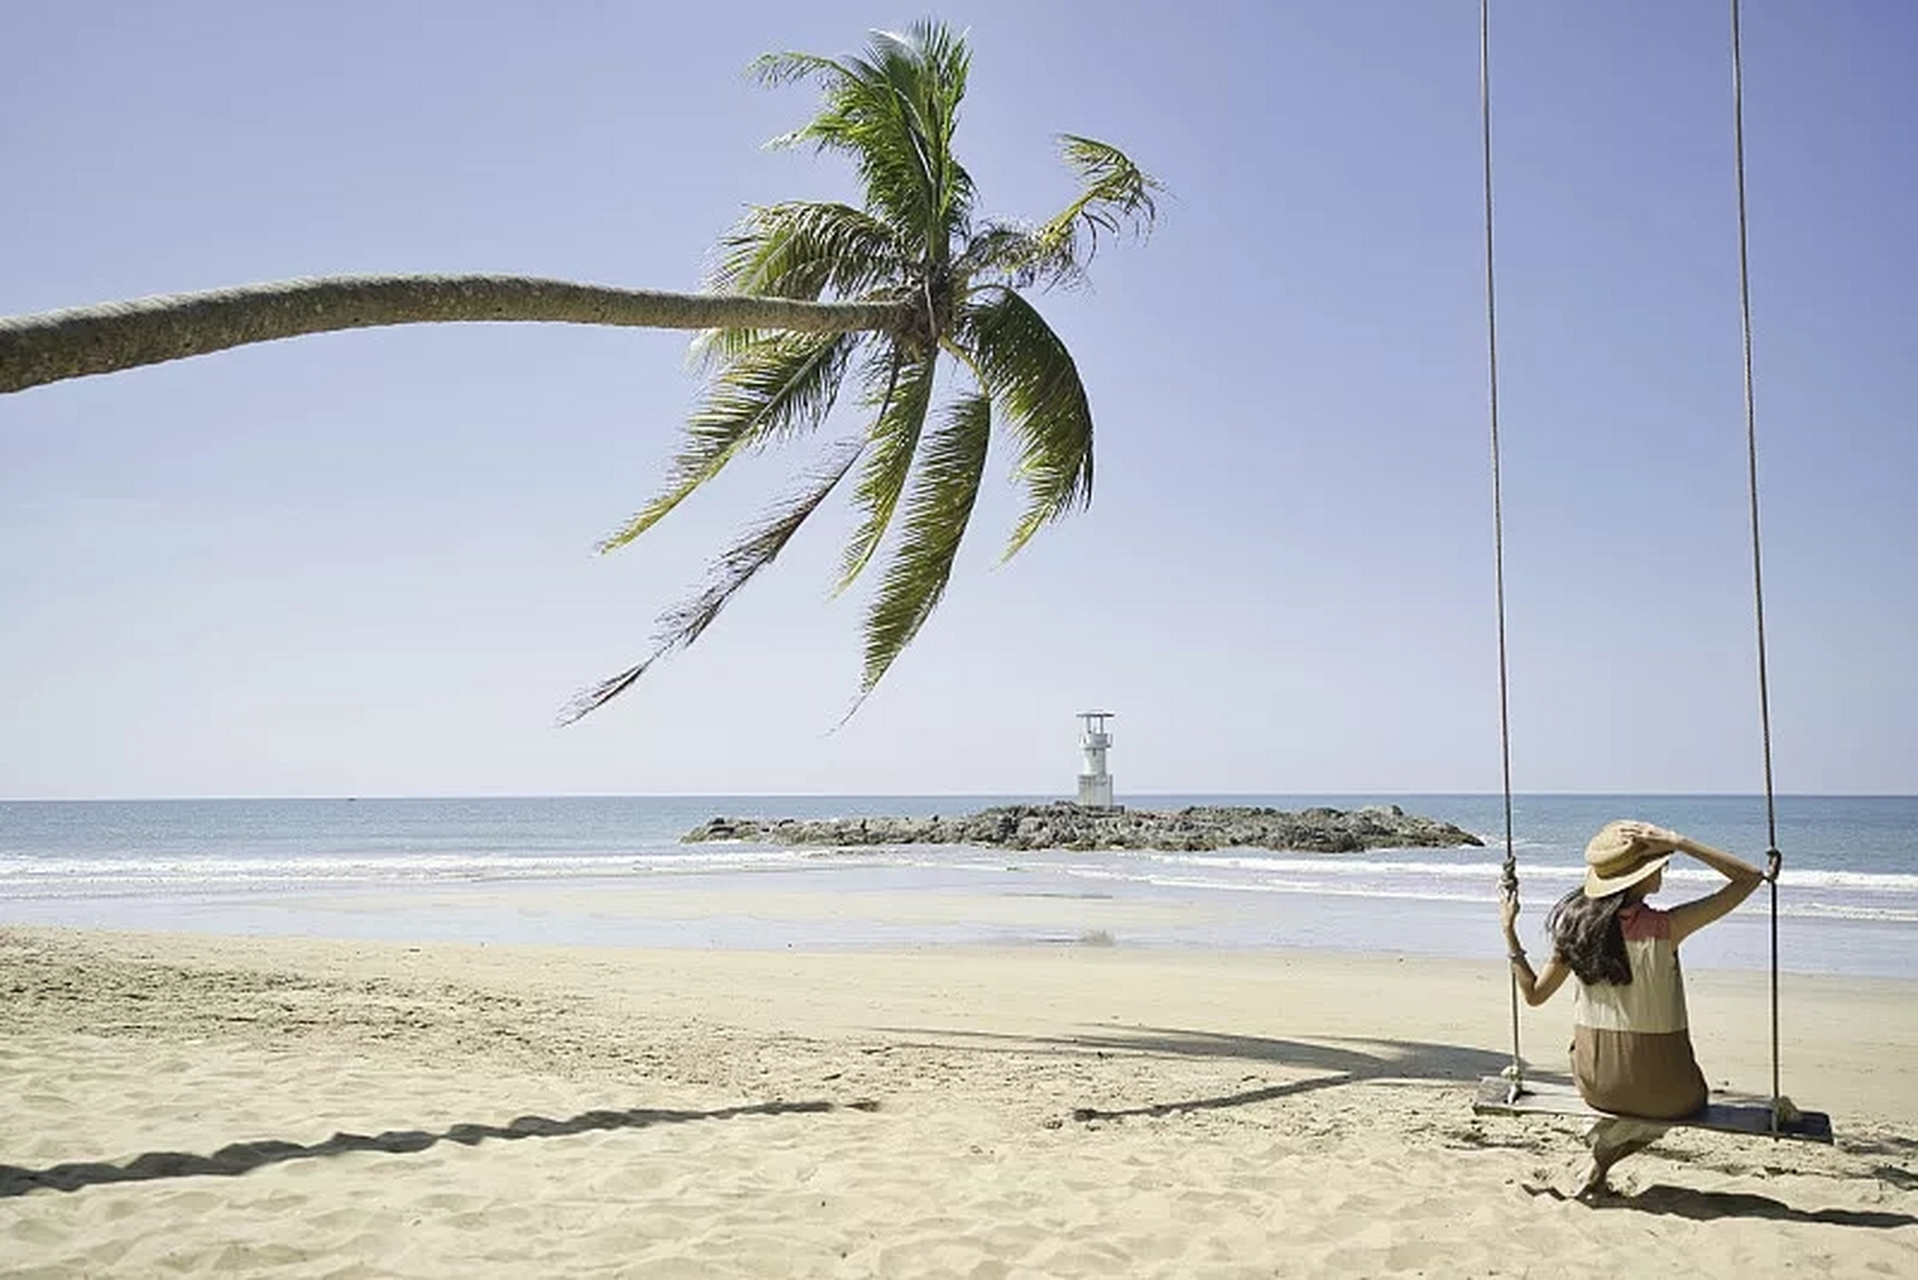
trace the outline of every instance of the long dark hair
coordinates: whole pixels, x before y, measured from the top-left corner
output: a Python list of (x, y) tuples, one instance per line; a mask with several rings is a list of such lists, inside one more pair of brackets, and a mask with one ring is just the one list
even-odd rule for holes
[(1624, 890), (1596, 899), (1588, 898), (1581, 887), (1572, 890), (1555, 904), (1546, 920), (1546, 929), (1553, 942), (1556, 954), (1571, 968), (1580, 981), (1589, 985), (1603, 983), (1630, 985), (1632, 975), (1618, 913), (1627, 896)]

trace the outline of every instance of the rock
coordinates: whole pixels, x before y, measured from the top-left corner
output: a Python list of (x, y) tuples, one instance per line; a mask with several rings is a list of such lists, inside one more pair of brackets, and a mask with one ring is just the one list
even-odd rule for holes
[(1062, 801), (1044, 805), (1009, 805), (958, 818), (761, 819), (716, 817), (682, 837), (683, 843), (730, 840), (769, 844), (858, 846), (924, 844), (959, 844), (1016, 849), (1062, 849), (1086, 851), (1115, 848), (1196, 851), (1241, 847), (1334, 854), (1384, 848), (1482, 846), (1482, 839), (1453, 825), (1406, 813), (1398, 805), (1368, 806), (1351, 812), (1320, 806), (1293, 813), (1267, 807), (1193, 806), (1174, 812), (1089, 808)]

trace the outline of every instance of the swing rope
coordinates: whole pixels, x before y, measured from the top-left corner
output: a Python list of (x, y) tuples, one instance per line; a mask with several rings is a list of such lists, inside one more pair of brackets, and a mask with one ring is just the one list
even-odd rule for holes
[[(1497, 330), (1493, 224), (1493, 188), (1490, 97), (1489, 0), (1480, 0), (1480, 99), (1485, 241), (1485, 285), (1488, 346), (1490, 440), (1498, 658), (1499, 711), (1505, 851), (1500, 884), (1502, 894), (1516, 896), (1519, 886), (1514, 842), (1509, 711), (1508, 655), (1503, 562), (1502, 477), (1498, 408)], [(1510, 976), (1510, 1012), (1512, 1036), (1511, 1090), (1514, 1096), (1523, 1089), (1523, 1066), (1520, 1048), (1519, 989), (1516, 974)]]
[[(1768, 843), (1768, 867), (1778, 856), (1761, 546), (1748, 241), (1748, 227), (1742, 96), (1742, 44), (1739, 0), (1731, 0), (1732, 85), (1743, 364), (1743, 381), (1758, 682)], [(1778, 888), (1775, 875), (1770, 878), (1770, 973), (1772, 1132), (1777, 1133), (1780, 1107)]]
[[(1485, 245), (1485, 275), (1495, 595), (1497, 625), (1499, 718), (1505, 854), (1499, 883), (1502, 894), (1517, 895), (1518, 883), (1514, 838), (1507, 626), (1505, 596), (1494, 239), (1493, 169), (1490, 89), (1489, 0), (1480, 0), (1480, 109)], [(1745, 426), (1758, 684), (1769, 865), (1779, 858), (1764, 607), (1750, 291), (1748, 222), (1743, 117), (1740, 0), (1730, 0), (1732, 83)], [(1771, 1133), (1778, 1134), (1781, 1116), (1778, 906), (1778, 880), (1770, 880), (1770, 957)], [(1512, 1046), (1510, 1094), (1515, 1098), (1523, 1089), (1518, 978), (1510, 974)]]

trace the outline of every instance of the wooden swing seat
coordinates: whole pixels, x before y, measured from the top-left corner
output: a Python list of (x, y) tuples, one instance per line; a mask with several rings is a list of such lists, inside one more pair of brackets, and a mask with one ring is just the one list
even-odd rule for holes
[[(1827, 1113), (1804, 1111), (1773, 1130), (1770, 1104), (1710, 1104), (1687, 1116), (1659, 1123), (1732, 1133), (1803, 1140), (1831, 1144), (1833, 1137), (1830, 1119)], [(1482, 1078), (1473, 1107), (1477, 1114), (1526, 1115), (1558, 1115), (1599, 1119), (1612, 1114), (1590, 1107), (1572, 1086), (1525, 1080), (1517, 1097), (1512, 1097), (1511, 1082), (1500, 1075)]]

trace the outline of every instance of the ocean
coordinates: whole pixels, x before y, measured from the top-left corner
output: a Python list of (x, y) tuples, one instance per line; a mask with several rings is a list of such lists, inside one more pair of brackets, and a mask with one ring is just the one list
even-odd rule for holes
[[(1119, 796), (1129, 808), (1166, 809), (1192, 804), (1353, 807), (1387, 802), (1479, 833), (1487, 847), (1320, 856), (1236, 849), (1204, 853), (1027, 851), (925, 846), (837, 849), (680, 843), (680, 836), (715, 816), (804, 817), (955, 814), (1044, 796), (418, 798), (0, 802), (0, 923), (354, 938), (673, 947), (835, 948), (970, 944), (1323, 949), (1499, 959), (1495, 896), (1504, 843), (1502, 798), (1484, 795)], [(1918, 977), (1918, 797), (1780, 797), (1778, 838), (1787, 862), (1778, 893), (1779, 966), (1791, 972)], [(1526, 938), (1535, 940), (1551, 901), (1578, 882), (1584, 840), (1610, 817), (1643, 817), (1760, 863), (1767, 840), (1763, 800), (1751, 796), (1520, 795), (1513, 804)], [(1763, 889), (1735, 914), (1686, 943), (1692, 966), (1762, 969), (1771, 963), (1769, 891)], [(1717, 875), (1681, 858), (1668, 873), (1661, 904), (1710, 890)]]

